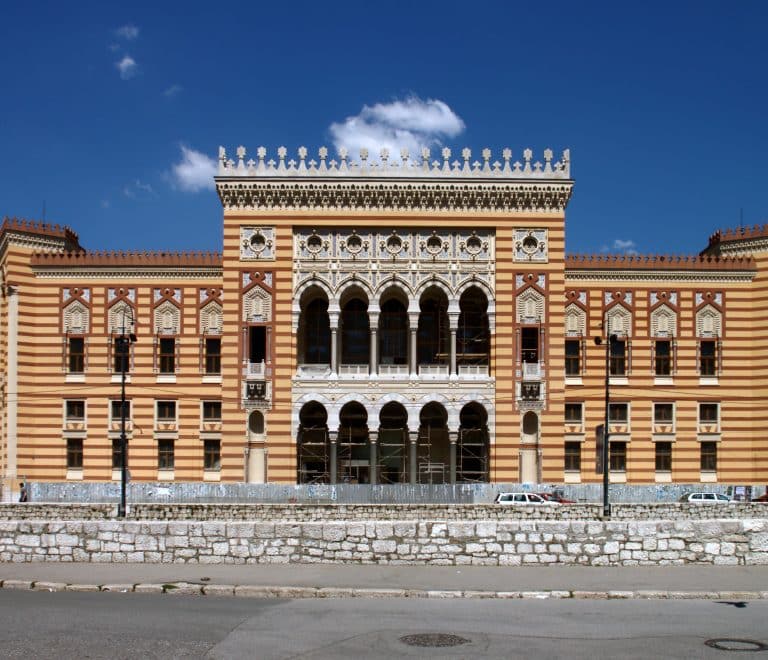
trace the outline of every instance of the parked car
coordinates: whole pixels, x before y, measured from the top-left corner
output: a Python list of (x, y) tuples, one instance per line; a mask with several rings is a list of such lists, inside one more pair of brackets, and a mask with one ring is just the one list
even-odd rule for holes
[(768, 502), (768, 492), (766, 492), (766, 493), (751, 500), (753, 502)]
[(495, 503), (504, 505), (531, 504), (545, 504), (548, 502), (539, 495), (534, 493), (516, 492), (500, 492), (495, 499)]
[(683, 496), (680, 501), (694, 503), (715, 503), (719, 504), (730, 503), (731, 499), (727, 496), (721, 493), (701, 492), (696, 492)]
[(548, 502), (562, 504), (569, 504), (576, 503), (572, 500), (566, 499), (561, 495), (557, 493), (538, 493), (538, 495)]

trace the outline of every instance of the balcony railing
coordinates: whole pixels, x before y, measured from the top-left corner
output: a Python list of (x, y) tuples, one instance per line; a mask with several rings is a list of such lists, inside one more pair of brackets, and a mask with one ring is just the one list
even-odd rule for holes
[(367, 377), (369, 374), (369, 365), (366, 363), (362, 364), (341, 364), (339, 367), (339, 377)]
[(458, 365), (458, 374), (460, 377), (477, 378), (487, 377), (489, 373), (488, 365)]
[(266, 365), (264, 361), (260, 362), (254, 363), (250, 362), (246, 363), (243, 369), (243, 375), (247, 378), (265, 378), (271, 376), (272, 368)]
[(310, 363), (308, 364), (302, 364), (298, 365), (298, 376), (306, 378), (328, 378), (331, 372), (330, 364), (324, 363)]
[(449, 374), (449, 365), (432, 364), (419, 364), (419, 375), (423, 378), (447, 378)]
[(522, 362), (522, 379), (525, 381), (534, 381), (541, 380), (543, 372), (543, 370), (540, 363), (536, 362)]
[(401, 365), (383, 364), (379, 366), (379, 375), (383, 377), (407, 377), (409, 374), (409, 369), (408, 365)]

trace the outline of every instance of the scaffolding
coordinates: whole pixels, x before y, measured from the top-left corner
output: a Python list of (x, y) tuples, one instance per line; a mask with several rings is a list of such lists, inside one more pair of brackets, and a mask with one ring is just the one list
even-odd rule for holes
[(408, 454), (407, 450), (408, 444), (408, 433), (407, 428), (380, 428), (378, 436), (378, 453), (377, 457), (378, 483), (385, 484), (408, 483)]
[(489, 481), (489, 469), (488, 432), (486, 427), (479, 427), (475, 428), (460, 428), (457, 451), (457, 482), (468, 483), (483, 483)]
[(298, 455), (298, 483), (303, 484), (326, 484), (330, 482), (329, 466), (328, 435), (327, 426), (319, 427), (302, 427), (299, 432)]

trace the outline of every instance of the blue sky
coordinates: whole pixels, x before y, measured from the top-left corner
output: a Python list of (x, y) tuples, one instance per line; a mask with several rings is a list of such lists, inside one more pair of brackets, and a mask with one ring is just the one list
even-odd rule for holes
[(375, 136), (406, 135), (407, 139), (474, 150), (511, 148), (518, 158), (523, 149), (570, 148), (576, 189), (567, 214), (567, 252), (697, 253), (715, 229), (768, 221), (768, 123), (765, 119), (768, 93), (768, 3), (760, 1), (696, 2), (403, 2), (176, 3), (44, 2), (6, 3), (0, 13), (0, 215), (42, 219), (73, 227), (87, 249), (220, 250), (222, 209), (205, 176), (220, 144), (232, 152), (241, 143), (249, 149), (306, 146), (312, 154), (342, 138), (354, 140), (356, 128)]

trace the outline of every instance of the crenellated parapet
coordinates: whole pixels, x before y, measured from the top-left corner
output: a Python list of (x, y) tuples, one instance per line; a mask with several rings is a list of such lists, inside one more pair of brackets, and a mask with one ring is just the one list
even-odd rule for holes
[(755, 276), (757, 269), (756, 261), (750, 256), (682, 255), (638, 255), (616, 254), (578, 254), (565, 256), (566, 278), (581, 279), (625, 280), (630, 279), (727, 279), (750, 280)]
[(87, 252), (37, 253), (31, 255), (30, 261), (33, 266), (145, 266), (195, 266), (222, 267), (222, 254), (218, 252), (190, 251), (169, 252), (165, 251), (91, 251)]
[(39, 250), (61, 250), (78, 251), (82, 250), (77, 233), (68, 227), (37, 221), (5, 217), (0, 228), (0, 254), (4, 251), (9, 242), (24, 247)]
[(169, 279), (193, 279), (218, 280), (222, 275), (222, 254), (218, 252), (116, 251), (34, 253), (30, 258), (30, 265), (40, 278), (72, 278), (74, 272), (81, 279), (91, 279), (104, 278), (123, 279), (127, 278), (140, 279), (162, 278)]
[(724, 229), (714, 232), (709, 238), (708, 246), (703, 250), (701, 254), (736, 254), (743, 255), (752, 253), (768, 251), (768, 224), (756, 224), (750, 227), (743, 227)]
[(220, 147), (217, 182), (218, 193), (225, 208), (335, 210), (404, 210), (427, 211), (462, 210), (497, 211), (521, 210), (536, 211), (562, 211), (569, 200), (573, 183), (570, 177), (570, 152), (566, 149), (559, 160), (555, 160), (552, 149), (543, 150), (543, 160), (534, 160), (532, 149), (524, 149), (521, 159), (514, 160), (511, 149), (502, 149), (501, 160), (494, 159), (490, 149), (482, 149), (480, 160), (473, 159), (469, 148), (462, 149), (460, 159), (453, 159), (450, 148), (442, 148), (439, 159), (431, 160), (431, 151), (425, 147), (416, 159), (405, 149), (394, 158), (386, 148), (379, 151), (378, 160), (371, 159), (368, 150), (361, 148), (358, 160), (353, 160), (346, 149), (338, 149), (338, 158), (330, 158), (327, 147), (320, 147), (316, 159), (309, 156), (306, 147), (299, 147), (296, 158), (289, 158), (286, 147), (280, 147), (273, 158), (263, 146), (256, 149), (256, 160), (247, 158), (246, 148), (240, 146), (236, 151), (236, 159), (228, 158), (225, 148)]

